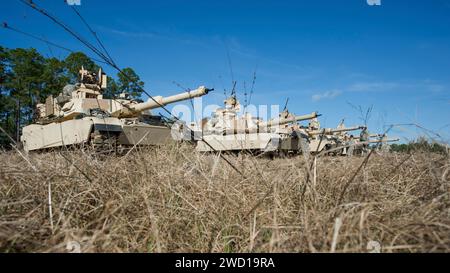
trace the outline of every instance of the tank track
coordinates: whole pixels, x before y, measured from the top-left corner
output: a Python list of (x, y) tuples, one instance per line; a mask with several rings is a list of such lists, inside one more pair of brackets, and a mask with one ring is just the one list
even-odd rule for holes
[(90, 142), (92, 148), (96, 154), (120, 154), (125, 149), (119, 144), (118, 139), (119, 135), (111, 132), (94, 131), (91, 135)]

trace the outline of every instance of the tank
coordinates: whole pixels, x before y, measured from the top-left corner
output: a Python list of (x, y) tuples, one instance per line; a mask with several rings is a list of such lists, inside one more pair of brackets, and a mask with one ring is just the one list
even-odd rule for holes
[(174, 103), (205, 95), (212, 90), (202, 86), (195, 90), (167, 97), (156, 96), (146, 102), (133, 99), (126, 93), (120, 94), (118, 98), (110, 99), (103, 98), (103, 94), (107, 87), (107, 76), (101, 70), (97, 73), (92, 73), (82, 68), (79, 72), (79, 83), (65, 86), (62, 92), (56, 97), (51, 96), (46, 99), (45, 103), (37, 105), (34, 123), (23, 128), (21, 139), (25, 152), (36, 151), (48, 149), (81, 145), (88, 145), (98, 149), (129, 147), (136, 145), (143, 146), (164, 144), (172, 141), (169, 123), (160, 116), (152, 115), (151, 110)]
[(200, 127), (202, 137), (197, 142), (196, 149), (201, 152), (211, 152), (215, 151), (226, 152), (233, 152), (248, 151), (253, 153), (270, 152), (276, 152), (280, 150), (281, 141), (286, 136), (279, 130), (285, 125), (301, 121), (313, 119), (319, 115), (317, 113), (301, 116), (292, 116), (282, 117), (265, 122), (258, 118), (253, 117), (248, 112), (239, 117), (241, 106), (235, 95), (224, 101), (225, 108), (216, 110), (210, 119), (204, 119)]
[(367, 127), (363, 127), (363, 129), (359, 137), (353, 137), (353, 136), (340, 146), (327, 150), (330, 152), (336, 152), (340, 150), (344, 149), (345, 153), (341, 154), (349, 156), (356, 155), (363, 155), (368, 153), (371, 149), (376, 148), (379, 150), (389, 150), (389, 146), (388, 143), (396, 142), (401, 139), (395, 138), (388, 138), (387, 134), (369, 135)]
[(386, 151), (384, 150), (389, 150), (389, 143), (397, 142), (401, 139), (395, 138), (396, 139), (388, 138), (387, 134), (383, 134), (371, 135), (366, 131), (364, 132), (363, 130), (361, 137), (353, 143), (353, 154), (357, 154), (362, 155), (367, 153), (370, 151), (371, 147), (376, 149)]
[[(290, 153), (318, 153), (333, 149), (333, 154), (345, 154), (346, 150), (344, 145), (354, 137), (348, 134), (350, 132), (364, 129), (364, 126), (358, 126), (346, 128), (342, 122), (336, 129), (328, 128), (321, 129), (321, 125), (317, 118), (313, 118), (310, 122), (307, 127), (302, 127), (295, 124), (288, 127), (291, 134), (289, 138), (284, 138), (282, 144), (283, 150), (289, 150)], [(342, 145), (343, 149), (334, 149)]]

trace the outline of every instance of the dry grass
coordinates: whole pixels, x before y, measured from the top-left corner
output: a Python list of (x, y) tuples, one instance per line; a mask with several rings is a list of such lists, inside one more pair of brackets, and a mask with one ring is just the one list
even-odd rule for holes
[(0, 154), (0, 252), (66, 252), (68, 242), (80, 242), (82, 252), (351, 252), (366, 252), (370, 241), (380, 241), (383, 252), (450, 252), (450, 242), (449, 157), (417, 153), (411, 156), (395, 154), (373, 155), (366, 166), (348, 183), (365, 158), (319, 158), (317, 164), (317, 178), (306, 166), (310, 164), (302, 157), (272, 160), (245, 156), (235, 158), (227, 157), (243, 171), (245, 179), (214, 155), (200, 155), (184, 144), (158, 149), (136, 151), (126, 157), (99, 159), (83, 152), (38, 154), (30, 154), (28, 162), (16, 152)]

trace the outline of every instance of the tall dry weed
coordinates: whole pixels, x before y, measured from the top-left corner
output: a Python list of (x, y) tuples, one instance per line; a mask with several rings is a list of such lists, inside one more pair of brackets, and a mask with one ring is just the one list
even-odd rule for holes
[(75, 242), (82, 252), (365, 252), (373, 250), (387, 252), (450, 252), (450, 237), (449, 158), (441, 155), (418, 153), (412, 155), (396, 154), (374, 154), (358, 173), (364, 158), (323, 157), (317, 159), (316, 171), (312, 172), (303, 157), (283, 158), (272, 160), (248, 156), (228, 157), (245, 175), (240, 175), (216, 155), (203, 155), (196, 152), (190, 146), (179, 144), (158, 149), (139, 149), (124, 157), (99, 157), (83, 151), (30, 154), (27, 161), (16, 152), (2, 153), (0, 157), (0, 252), (70, 252)]

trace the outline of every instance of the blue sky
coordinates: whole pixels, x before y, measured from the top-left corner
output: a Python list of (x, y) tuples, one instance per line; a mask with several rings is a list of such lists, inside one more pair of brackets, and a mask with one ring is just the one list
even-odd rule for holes
[[(381, 0), (381, 6), (369, 6), (365, 0), (255, 1), (127, 1), (81, 0), (80, 12), (97, 32), (120, 67), (133, 67), (145, 82), (147, 90), (153, 95), (167, 95), (182, 91), (174, 82), (193, 89), (200, 85), (217, 88), (215, 92), (203, 99), (203, 104), (222, 104), (224, 97), (223, 89), (231, 90), (233, 78), (237, 83), (238, 96), (244, 102), (244, 81), (249, 91), (255, 70), (257, 77), (251, 104), (283, 104), (290, 97), (289, 110), (302, 115), (316, 110), (324, 115), (321, 119), (323, 126), (335, 127), (344, 117), (348, 126), (360, 124), (359, 115), (350, 104), (367, 108), (373, 104), (374, 109), (369, 124), (373, 132), (382, 132), (384, 124), (417, 123), (440, 134), (448, 143), (450, 135), (450, 0)], [(46, 18), (15, 0), (7, 0), (2, 3), (0, 19), (19, 29), (38, 35), (75, 50), (89, 51)], [(67, 53), (24, 36), (1, 29), (0, 34), (0, 45), (7, 47), (34, 47), (44, 54), (50, 56), (64, 57)], [(94, 41), (71, 9), (61, 0), (36, 1), (39, 4), (87, 37)], [(422, 135), (422, 130), (402, 125), (389, 133), (405, 140)], [(227, 57), (229, 51), (231, 66)]]

